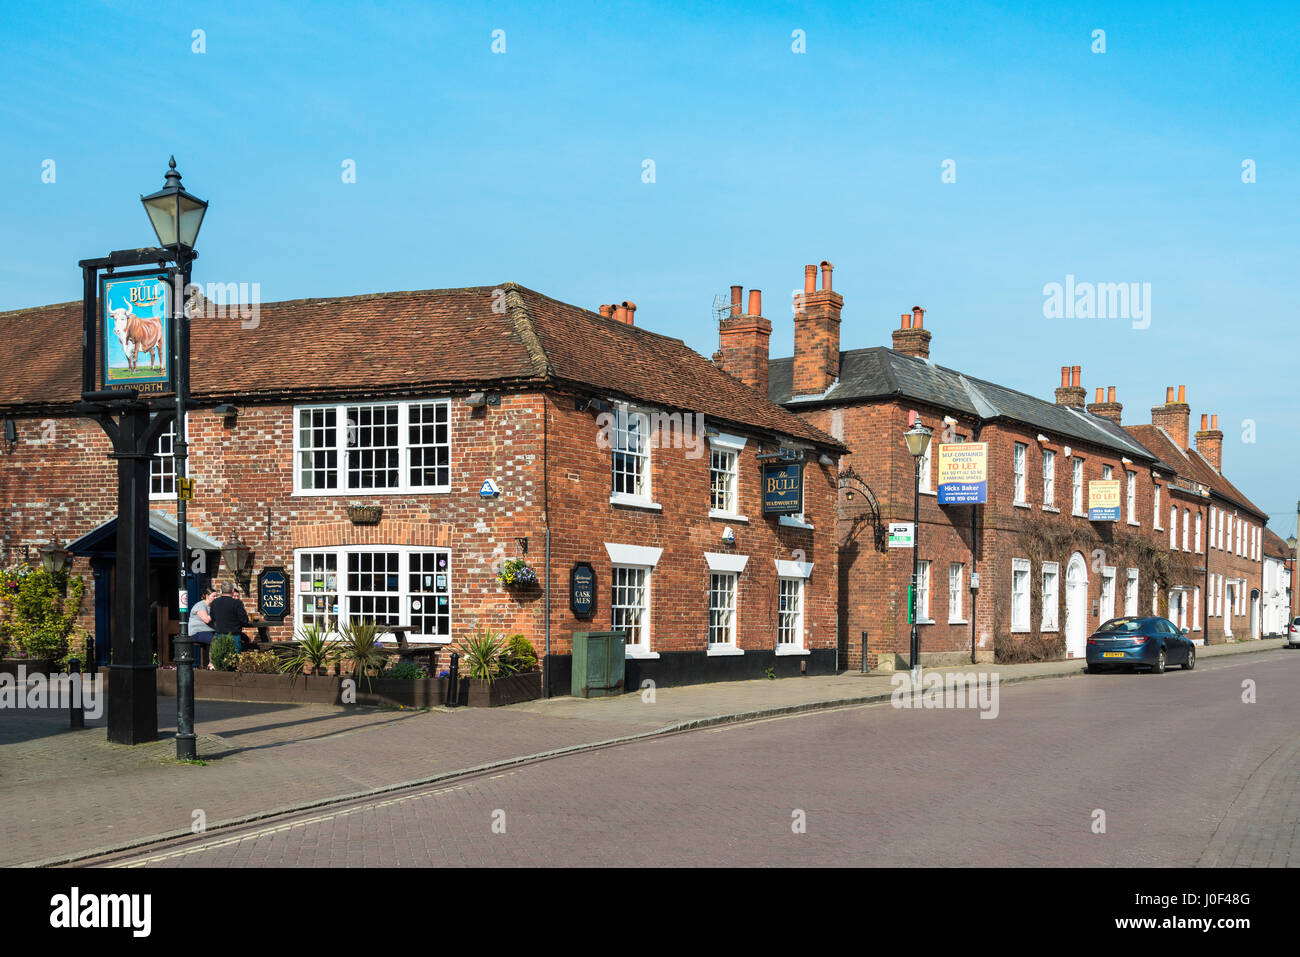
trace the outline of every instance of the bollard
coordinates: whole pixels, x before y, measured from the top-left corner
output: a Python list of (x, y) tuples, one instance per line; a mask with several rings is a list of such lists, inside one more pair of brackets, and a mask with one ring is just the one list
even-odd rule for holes
[(458, 672), (459, 656), (458, 652), (451, 652), (448, 674), (448, 685), (445, 703), (447, 707), (456, 707), (459, 703), (459, 676)]
[(87, 664), (87, 673), (93, 676), (97, 674), (98, 664), (95, 654), (94, 641), (93, 637), (88, 636), (85, 640), (85, 660)]
[(865, 674), (868, 670), (868, 659), (867, 655), (868, 647), (868, 632), (864, 629), (861, 634), (862, 646), (860, 672)]
[(69, 683), (70, 697), (70, 728), (75, 729), (81, 729), (85, 728), (85, 722), (81, 666), (79, 659), (72, 658), (69, 665), (70, 679)]

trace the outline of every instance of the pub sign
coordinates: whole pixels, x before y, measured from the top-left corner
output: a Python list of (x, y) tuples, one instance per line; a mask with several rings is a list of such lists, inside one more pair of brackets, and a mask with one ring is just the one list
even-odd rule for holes
[(172, 337), (170, 272), (166, 270), (104, 275), (100, 281), (100, 349), (103, 390), (134, 389), (141, 393), (167, 393), (173, 391)]
[(796, 515), (802, 512), (802, 462), (789, 462), (785, 463), (764, 464), (763, 469), (763, 515)]
[(258, 608), (261, 616), (269, 620), (282, 621), (288, 614), (289, 603), (287, 574), (282, 566), (270, 566), (263, 569), (258, 576), (257, 585)]
[(570, 571), (570, 607), (576, 617), (583, 620), (590, 620), (595, 613), (596, 601), (596, 576), (589, 562), (576, 562)]

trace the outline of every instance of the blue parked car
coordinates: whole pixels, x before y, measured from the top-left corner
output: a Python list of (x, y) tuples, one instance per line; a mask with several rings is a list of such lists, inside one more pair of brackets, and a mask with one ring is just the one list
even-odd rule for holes
[(1125, 617), (1112, 619), (1101, 625), (1087, 641), (1086, 650), (1087, 672), (1092, 673), (1117, 668), (1148, 668), (1154, 673), (1164, 673), (1168, 665), (1180, 664), (1184, 670), (1194, 669), (1196, 659), (1196, 646), (1187, 636), (1186, 629), (1179, 629), (1170, 619), (1154, 617)]

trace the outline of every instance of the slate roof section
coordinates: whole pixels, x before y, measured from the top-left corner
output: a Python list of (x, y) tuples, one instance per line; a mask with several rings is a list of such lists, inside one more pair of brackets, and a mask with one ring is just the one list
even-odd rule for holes
[(1159, 457), (1110, 420), (1073, 407), (1063, 406), (884, 347), (841, 352), (840, 378), (824, 395), (792, 398), (793, 358), (774, 359), (769, 366), (769, 399), (795, 409), (829, 403), (841, 403), (890, 398), (909, 399), (988, 420), (1001, 418), (1029, 424), (1045, 432), (1110, 449), (1133, 458), (1160, 465)]
[(1138, 441), (1155, 452), (1161, 459), (1170, 464), (1178, 477), (1185, 483), (1194, 483), (1208, 487), (1226, 501), (1259, 517), (1266, 523), (1269, 516), (1250, 500), (1194, 449), (1179, 449), (1169, 434), (1162, 428), (1150, 424), (1124, 427)]
[[(244, 328), (237, 311), (220, 318), (194, 318), (191, 327), (191, 388), (193, 400), (202, 404), (231, 400), (278, 401), (369, 395), (425, 394), (444, 389), (527, 387), (563, 383), (586, 387), (599, 394), (686, 412), (701, 412), (722, 422), (802, 440), (836, 452), (845, 446), (788, 410), (771, 403), (678, 340), (613, 320), (512, 283), (498, 285), (262, 303), (255, 328)], [(0, 414), (66, 413), (80, 397), (81, 305), (80, 301), (0, 313), (0, 333), (15, 361), (0, 364)]]

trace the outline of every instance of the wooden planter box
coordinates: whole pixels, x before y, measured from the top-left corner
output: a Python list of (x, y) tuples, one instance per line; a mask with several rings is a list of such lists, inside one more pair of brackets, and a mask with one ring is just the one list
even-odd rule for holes
[(468, 685), (468, 699), (466, 703), (471, 707), (493, 707), (518, 703), (538, 699), (542, 695), (541, 671), (514, 675), (496, 679), (492, 683), (479, 679), (464, 679), (464, 683)]

